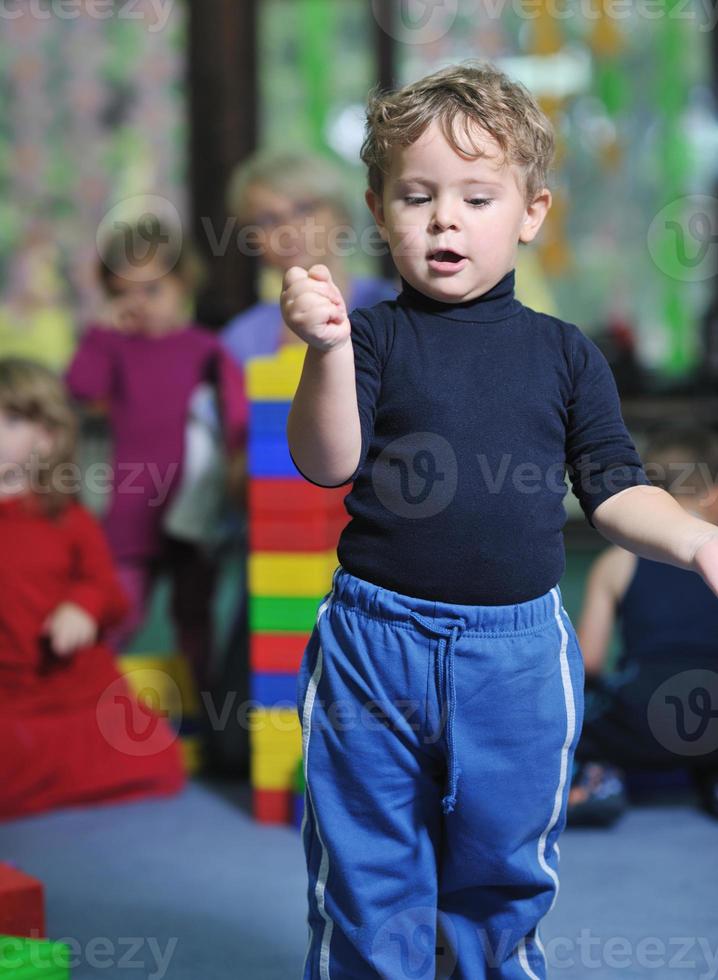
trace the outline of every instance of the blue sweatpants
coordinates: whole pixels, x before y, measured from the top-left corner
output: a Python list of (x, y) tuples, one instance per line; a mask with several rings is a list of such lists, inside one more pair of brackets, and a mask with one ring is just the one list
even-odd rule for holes
[(408, 597), (361, 580), (338, 567), (304, 654), (297, 682), (306, 788), (302, 834), (308, 872), (309, 936), (303, 980), (397, 980), (546, 978), (546, 962), (537, 926), (555, 902), (558, 889), (558, 838), (564, 826), (572, 761), (583, 718), (583, 663), (576, 636), (557, 586), (544, 595), (519, 604), (495, 606), (455, 605)]

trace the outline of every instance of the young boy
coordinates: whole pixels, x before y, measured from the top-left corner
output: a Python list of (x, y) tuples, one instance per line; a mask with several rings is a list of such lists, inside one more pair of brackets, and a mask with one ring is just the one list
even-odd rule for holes
[(558, 838), (565, 822), (568, 779), (583, 716), (583, 663), (557, 584), (563, 571), (564, 471), (589, 520), (608, 538), (635, 552), (700, 572), (718, 589), (718, 532), (649, 484), (621, 417), (616, 388), (605, 359), (576, 326), (525, 308), (513, 296), (517, 245), (535, 239), (552, 201), (545, 179), (554, 147), (550, 124), (527, 91), (490, 66), (457, 66), (370, 101), (363, 158), (369, 169), (368, 203), (403, 281), (399, 298), (347, 316), (344, 302), (324, 266), (287, 271), (282, 298), (284, 321), (309, 345), (287, 428), (292, 457), (307, 480), (325, 486), (354, 483), (345, 503), (352, 519), (339, 540), (339, 564), (302, 662), (298, 682), (307, 793), (303, 838), (309, 873), (309, 941), (304, 978), (543, 978), (547, 970), (537, 926), (557, 898)]
[[(693, 710), (687, 725), (682, 712), (690, 705), (691, 690), (703, 690), (713, 701), (718, 667), (718, 599), (701, 578), (680, 568), (638, 557), (616, 545), (603, 551), (591, 567), (577, 630), (589, 692), (581, 738), (576, 751), (577, 770), (568, 800), (567, 823), (577, 825), (610, 826), (627, 806), (622, 769), (687, 769), (692, 771), (702, 806), (713, 816), (718, 816), (718, 749), (713, 728), (707, 727), (702, 735)], [(686, 511), (718, 525), (718, 439), (712, 431), (694, 423), (666, 425), (645, 447), (644, 462), (653, 482), (665, 488)], [(611, 638), (617, 619), (620, 627), (621, 651), (615, 670), (605, 673)], [(696, 703), (700, 714), (703, 700)]]

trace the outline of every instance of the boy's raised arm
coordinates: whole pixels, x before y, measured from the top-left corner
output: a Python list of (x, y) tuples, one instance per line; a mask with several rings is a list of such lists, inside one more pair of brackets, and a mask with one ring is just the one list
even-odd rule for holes
[(300, 472), (312, 482), (325, 486), (337, 486), (347, 482), (356, 469), (361, 453), (361, 429), (357, 398), (351, 328), (344, 301), (326, 266), (316, 264), (308, 272), (296, 266), (288, 270), (284, 278), (281, 306), (284, 322), (308, 345), (301, 378), (289, 415), (287, 433), (291, 455)]

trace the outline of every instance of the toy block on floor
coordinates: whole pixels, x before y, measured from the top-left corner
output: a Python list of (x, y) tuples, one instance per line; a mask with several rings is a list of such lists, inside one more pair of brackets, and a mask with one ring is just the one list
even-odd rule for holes
[(203, 758), (203, 743), (197, 732), (197, 724), (201, 715), (201, 708), (199, 697), (187, 658), (180, 654), (168, 657), (127, 654), (117, 658), (118, 667), (124, 675), (134, 694), (151, 708), (165, 716), (168, 722), (180, 736), (181, 748), (185, 770), (190, 776), (201, 770)]
[(180, 654), (167, 657), (159, 656), (126, 654), (117, 659), (119, 669), (124, 673), (134, 692), (138, 697), (145, 693), (149, 697), (151, 706), (159, 705), (160, 709), (167, 712), (170, 719), (185, 716), (194, 716), (199, 714), (200, 708), (199, 698), (189, 665), (185, 657)]
[(43, 884), (37, 879), (6, 863), (0, 863), (0, 933), (12, 936), (45, 937), (44, 898)]
[(259, 822), (269, 824), (286, 824), (290, 822), (292, 813), (292, 795), (291, 790), (270, 790), (254, 788), (252, 796), (253, 806), (253, 816)]
[(1, 934), (0, 939), (0, 977), (9, 980), (69, 980), (70, 974), (69, 960), (70, 956), (70, 949), (65, 943)]

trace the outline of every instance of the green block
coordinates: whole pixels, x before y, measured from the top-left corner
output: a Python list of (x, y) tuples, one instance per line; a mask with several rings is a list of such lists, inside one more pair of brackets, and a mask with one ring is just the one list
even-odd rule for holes
[(318, 609), (324, 596), (315, 598), (250, 596), (249, 603), (249, 623), (251, 632), (298, 632), (311, 633), (315, 623)]
[(293, 781), (293, 792), (297, 794), (303, 794), (305, 790), (304, 761), (300, 759), (297, 764)]
[(0, 977), (9, 980), (60, 980), (69, 980), (70, 975), (69, 964), (69, 948), (66, 944), (44, 940), (31, 939), (26, 937), (16, 937), (1, 935), (0, 940)]

